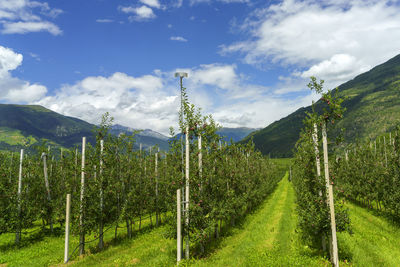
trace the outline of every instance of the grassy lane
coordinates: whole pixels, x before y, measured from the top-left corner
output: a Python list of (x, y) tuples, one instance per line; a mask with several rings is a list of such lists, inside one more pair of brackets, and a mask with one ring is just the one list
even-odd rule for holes
[(150, 231), (139, 233), (139, 235), (131, 240), (123, 239), (120, 243), (116, 242), (106, 249), (106, 250), (99, 253), (86, 256), (78, 261), (72, 262), (74, 266), (132, 266), (130, 265), (139, 266), (173, 266), (176, 261), (176, 241), (172, 239), (168, 239), (163, 237), (166, 227), (164, 226)]
[(351, 218), (353, 234), (343, 233), (338, 233), (338, 243), (340, 255), (339, 256), (349, 261), (355, 266), (400, 266), (400, 228), (383, 217), (373, 215), (371, 211), (353, 204), (347, 204), (350, 211), (350, 218)]
[[(59, 225), (55, 225), (55, 233), (51, 235), (47, 229), (46, 233), (42, 231), (37, 231), (27, 235), (23, 235), (20, 247), (14, 246), (15, 233), (4, 234), (0, 235), (0, 266), (50, 266), (59, 264), (63, 262), (64, 254), (64, 228), (60, 229)], [(85, 249), (87, 254), (91, 256), (80, 259), (76, 251), (71, 260), (73, 262), (91, 262), (85, 258), (93, 259), (91, 258), (108, 253), (110, 251), (123, 250), (123, 245), (135, 243), (138, 239), (140, 241), (143, 236), (148, 236), (154, 240), (154, 234), (148, 230), (150, 222), (148, 218), (142, 221), (143, 230), (134, 232), (134, 237), (130, 240), (125, 240), (126, 232), (126, 228), (118, 229), (118, 234), (117, 239), (114, 239), (114, 226), (105, 233), (104, 238), (105, 245), (107, 249), (103, 252), (95, 254), (98, 241), (87, 244)], [(79, 236), (73, 234), (70, 238), (70, 254), (79, 243)], [(87, 241), (95, 239), (94, 234), (85, 236)], [(29, 232), (36, 229), (40, 230), (39, 222), (34, 228), (27, 230)], [(154, 232), (158, 234), (162, 229), (155, 229)], [(99, 256), (100, 259), (104, 259), (104, 257)], [(162, 234), (159, 235), (161, 240)], [(137, 230), (137, 223), (135, 227)]]
[(295, 213), (295, 197), (293, 188), (285, 176), (279, 184), (275, 191), (269, 199), (255, 213), (248, 216), (243, 224), (243, 228), (239, 228), (235, 229), (232, 235), (226, 238), (221, 242), (220, 249), (215, 251), (209, 258), (192, 262), (189, 264), (195, 266), (322, 266), (328, 263), (318, 255), (313, 255), (312, 251), (301, 243), (298, 235), (295, 231), (297, 221), (297, 217)]

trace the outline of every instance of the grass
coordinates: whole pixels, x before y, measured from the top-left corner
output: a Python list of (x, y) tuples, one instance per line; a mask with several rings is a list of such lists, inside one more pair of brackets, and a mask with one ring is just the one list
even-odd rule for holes
[(353, 234), (345, 233), (338, 233), (338, 242), (340, 257), (350, 262), (355, 266), (400, 266), (400, 230), (398, 226), (385, 217), (375, 215), (366, 209), (354, 204), (348, 203), (347, 206), (348, 207), (352, 224), (352, 228)]
[[(297, 221), (294, 190), (286, 174), (272, 194), (256, 211), (246, 217), (235, 227), (228, 229), (228, 234), (215, 243), (210, 254), (206, 258), (182, 261), (181, 266), (330, 266), (329, 261), (318, 251), (312, 249), (303, 243), (296, 229)], [(134, 232), (132, 239), (126, 239), (126, 228), (118, 229), (118, 237), (114, 239), (114, 227), (105, 233), (105, 250), (98, 251), (96, 241), (85, 246), (87, 254), (83, 257), (79, 257), (75, 253), (68, 265), (89, 266), (176, 266), (176, 241), (165, 236), (168, 226), (161, 226), (157, 228), (150, 228), (148, 220), (143, 223), (143, 230)], [(347, 203), (352, 223), (352, 234), (346, 233), (338, 233), (339, 257), (342, 265), (361, 266), (400, 266), (400, 228), (389, 220), (355, 204)], [(55, 233), (51, 234), (45, 231), (38, 231), (29, 235), (24, 235), (19, 249), (13, 245), (15, 234), (6, 234), (0, 235), (0, 266), (44, 266), (63, 266), (64, 236), (63, 229), (56, 227)], [(78, 236), (72, 236), (70, 246), (70, 254), (78, 243)], [(94, 236), (87, 236), (86, 240), (92, 240)], [(37, 225), (31, 230), (39, 229), (41, 225)]]
[(33, 137), (31, 136), (25, 137), (19, 130), (11, 129), (7, 127), (0, 127), (0, 142), (4, 142), (10, 145), (28, 145), (36, 143), (38, 141)]
[[(55, 230), (52, 235), (48, 229), (40, 230), (41, 227), (39, 222), (32, 228), (27, 230), (27, 232), (36, 231), (31, 234), (26, 235), (22, 235), (21, 245), (18, 247), (14, 245), (15, 233), (9, 233), (0, 235), (0, 266), (5, 263), (5, 266), (51, 266), (63, 263), (64, 257), (64, 228), (61, 229), (59, 225), (55, 225)], [(129, 244), (135, 243), (139, 247), (142, 242), (140, 241), (143, 236), (155, 236), (164, 228), (161, 227), (151, 231), (149, 219), (142, 220), (142, 230), (133, 232), (133, 239), (126, 239), (126, 227), (119, 228), (116, 240), (114, 237), (114, 226), (109, 229), (104, 235), (105, 250), (101, 252), (97, 253), (97, 240), (86, 245), (85, 249), (87, 254), (81, 259), (76, 251), (71, 258), (71, 263), (76, 263), (82, 265), (81, 261), (90, 265), (90, 261), (99, 254), (106, 255), (111, 250), (115, 254), (116, 249), (123, 251), (123, 247)], [(69, 252), (72, 253), (79, 243), (79, 236), (71, 235), (70, 237)], [(86, 236), (86, 242), (95, 239), (94, 234)], [(135, 225), (137, 231), (138, 224)], [(121, 258), (121, 254), (116, 254)]]
[(212, 255), (205, 259), (191, 261), (188, 265), (199, 266), (322, 266), (328, 264), (327, 261), (317, 255), (309, 248), (301, 243), (300, 237), (296, 232), (297, 216), (295, 216), (294, 191), (292, 185), (287, 181), (287, 174), (279, 184), (276, 190), (260, 208), (257, 212), (248, 216), (245, 220), (241, 228), (237, 228), (233, 230), (233, 235), (225, 238), (221, 243), (220, 248), (215, 251)]

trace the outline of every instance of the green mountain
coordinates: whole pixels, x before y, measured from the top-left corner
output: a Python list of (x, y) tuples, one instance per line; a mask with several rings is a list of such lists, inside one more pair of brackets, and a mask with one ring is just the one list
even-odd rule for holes
[[(87, 137), (87, 142), (95, 143), (93, 130), (97, 127), (94, 125), (79, 119), (62, 115), (38, 105), (24, 105), (0, 104), (0, 149), (7, 150), (14, 150), (34, 144), (41, 139), (48, 139), (50, 143), (57, 146), (70, 147), (81, 144), (83, 135)], [(161, 149), (166, 150), (169, 148), (168, 137), (148, 129), (142, 130), (135, 136), (136, 140), (136, 147), (139, 148), (139, 144), (142, 143), (144, 150), (150, 146), (158, 145)], [(134, 129), (119, 125), (114, 125), (111, 129), (111, 133), (117, 135), (122, 133), (131, 134), (136, 130)]]
[(141, 143), (143, 149), (147, 149), (150, 147), (156, 146), (156, 145), (162, 150), (168, 150), (169, 148), (169, 144), (168, 142), (169, 138), (157, 132), (147, 129), (143, 130), (131, 128), (124, 126), (116, 124), (111, 127), (111, 133), (115, 135), (118, 135), (123, 133), (129, 135), (135, 133), (133, 132), (137, 132), (135, 135), (135, 141), (136, 139), (135, 148), (139, 148)]
[(48, 139), (53, 143), (63, 146), (68, 147), (72, 146), (81, 142), (83, 136), (87, 137), (89, 142), (93, 141), (93, 130), (95, 126), (82, 120), (75, 118), (62, 115), (38, 105), (26, 105), (0, 104), (0, 149), (9, 149), (13, 147), (20, 147), (33, 144), (42, 139)]
[[(330, 130), (329, 135), (336, 136), (339, 132), (341, 128), (345, 128), (344, 138), (346, 143), (351, 143), (361, 139), (374, 139), (375, 137), (393, 129), (400, 124), (400, 54), (386, 62), (373, 68), (369, 71), (360, 75), (338, 87), (340, 96), (348, 98), (343, 102), (343, 106), (347, 108), (343, 119), (337, 123), (335, 127)], [(311, 112), (311, 106), (299, 109), (286, 117), (274, 122), (265, 128), (254, 132), (247, 137), (241, 142), (247, 142), (252, 138), (255, 144), (256, 148), (264, 154), (269, 154), (273, 157), (290, 157), (295, 144), (299, 137), (306, 111)], [(323, 103), (319, 100), (316, 104), (316, 109), (321, 111)]]
[(235, 128), (231, 128), (223, 127), (217, 131), (217, 135), (218, 134), (223, 137), (224, 140), (228, 142), (232, 139), (233, 142), (237, 142), (240, 141), (251, 133), (257, 130), (258, 129), (253, 128), (241, 127)]

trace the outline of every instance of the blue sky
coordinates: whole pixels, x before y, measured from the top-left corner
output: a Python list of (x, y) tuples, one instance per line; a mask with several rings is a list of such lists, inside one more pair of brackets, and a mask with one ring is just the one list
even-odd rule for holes
[(400, 53), (400, 12), (399, 1), (371, 0), (324, 0), (320, 1), (306, 0), (261, 1), (239, 0), (192, 0), (184, 1), (142, 0), (60, 0), (54, 1), (0, 0), (0, 103), (39, 104), (63, 114), (77, 117), (97, 124), (102, 114), (108, 110), (118, 123), (135, 128), (148, 128), (167, 134), (169, 126), (176, 126), (179, 106), (179, 81), (172, 75), (177, 71), (187, 71), (189, 76), (184, 82), (191, 100), (207, 114), (211, 113), (225, 127), (264, 127), (316, 99), (305, 86), (310, 76), (314, 75), (325, 80), (327, 88), (332, 88), (381, 63)]

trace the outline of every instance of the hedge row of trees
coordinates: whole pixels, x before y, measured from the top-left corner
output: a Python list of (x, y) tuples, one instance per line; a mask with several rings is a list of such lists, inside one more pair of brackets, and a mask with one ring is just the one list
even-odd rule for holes
[[(330, 168), (330, 174), (329, 185), (327, 185), (327, 178), (324, 174), (323, 145), (323, 134), (324, 128), (334, 123), (341, 118), (344, 110), (341, 106), (343, 100), (339, 97), (336, 90), (336, 94), (332, 96), (332, 91), (322, 93), (323, 81), (318, 82), (313, 76), (307, 87), (322, 95), (321, 100), (325, 102), (325, 107), (323, 111), (318, 114), (315, 110), (313, 102), (312, 108), (313, 112), (308, 114), (298, 141), (295, 148), (293, 171), (293, 183), (297, 198), (297, 211), (299, 215), (299, 226), (305, 239), (311, 241), (314, 246), (325, 249), (327, 242), (331, 237), (331, 222), (328, 192), (330, 186), (336, 187), (334, 177), (332, 177), (332, 157), (329, 162)], [(336, 224), (336, 231), (342, 231), (349, 228), (349, 218), (347, 210), (343, 207), (343, 203), (336, 191), (338, 190), (333, 190), (334, 207)]]
[(374, 141), (369, 141), (356, 145), (348, 147), (341, 155), (335, 165), (335, 173), (338, 185), (338, 190), (341, 195), (351, 200), (360, 202), (371, 208), (374, 206), (379, 210), (384, 210), (393, 214), (398, 220), (400, 217), (400, 192), (398, 189), (400, 186), (400, 128), (390, 133), (383, 136), (381, 136)]
[[(108, 133), (113, 120), (106, 113), (100, 126), (96, 131), (96, 144), (87, 144), (85, 148), (85, 165), (80, 165), (83, 161), (81, 148), (58, 150), (50, 149), (45, 142), (36, 147), (36, 152), (23, 157), (21, 195), (18, 191), (19, 155), (15, 153), (0, 153), (0, 214), (0, 233), (11, 232), (19, 232), (32, 226), (40, 218), (45, 226), (65, 222), (65, 201), (67, 192), (72, 194), (72, 229), (74, 233), (86, 234), (95, 232), (99, 236), (106, 226), (115, 225), (116, 232), (120, 223), (125, 223), (129, 238), (132, 234), (132, 226), (136, 223), (141, 224), (143, 217), (150, 217), (151, 224), (158, 225), (167, 221), (171, 226), (171, 234), (176, 230), (176, 190), (185, 184), (183, 171), (185, 167), (182, 158), (182, 143), (179, 137), (172, 140), (170, 152), (158, 152), (157, 147), (148, 151), (134, 150), (135, 141), (134, 136), (121, 135), (116, 137)], [(226, 224), (234, 224), (236, 220), (255, 208), (275, 187), (282, 174), (272, 162), (255, 151), (253, 145), (221, 145), (221, 137), (216, 134), (218, 127), (211, 116), (202, 117), (199, 111), (185, 99), (183, 119), (180, 123), (180, 132), (189, 129), (190, 148), (190, 226), (185, 233), (191, 235), (191, 246), (202, 252), (206, 243), (219, 234), (217, 225)], [(85, 183), (83, 195), (81, 181), (83, 171)], [(199, 146), (199, 135), (203, 145)], [(101, 237), (98, 245), (102, 247)], [(46, 187), (46, 175), (49, 183)], [(171, 128), (171, 135), (176, 135)]]

